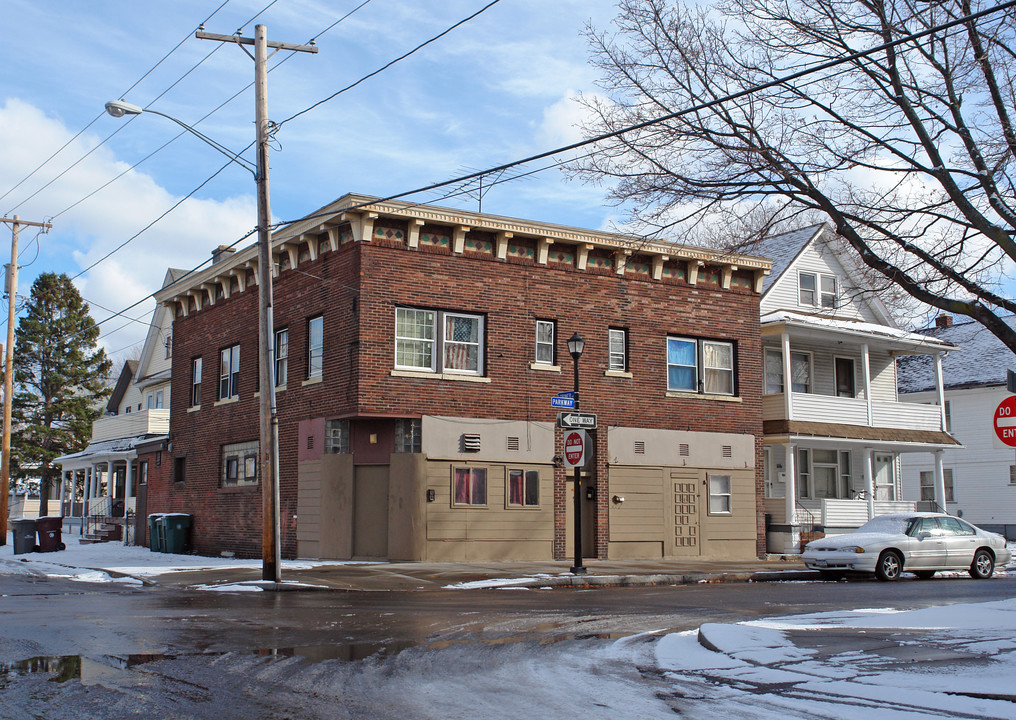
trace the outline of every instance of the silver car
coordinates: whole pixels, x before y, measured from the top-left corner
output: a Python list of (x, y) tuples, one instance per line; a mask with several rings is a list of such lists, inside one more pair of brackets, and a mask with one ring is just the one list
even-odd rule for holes
[(847, 572), (874, 573), (879, 580), (895, 581), (903, 571), (909, 571), (924, 579), (932, 577), (939, 570), (967, 570), (972, 577), (980, 579), (991, 578), (996, 565), (1005, 565), (1011, 560), (1004, 536), (982, 530), (958, 518), (943, 513), (892, 513), (876, 517), (851, 533), (826, 537), (808, 543), (802, 555), (805, 565), (828, 576), (841, 576)]

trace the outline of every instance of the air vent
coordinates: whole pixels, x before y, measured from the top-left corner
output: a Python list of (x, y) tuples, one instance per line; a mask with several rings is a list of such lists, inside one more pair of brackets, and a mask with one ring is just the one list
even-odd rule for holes
[(479, 434), (462, 434), (462, 444), (463, 452), (479, 452), (481, 448), (481, 440)]
[(724, 445), (722, 448), (722, 457), (727, 458), (732, 458), (732, 446)]
[(509, 436), (507, 438), (507, 450), (515, 452), (520, 450), (520, 444), (519, 437)]
[(645, 441), (634, 441), (634, 453), (640, 455), (645, 455)]
[(314, 447), (314, 439), (313, 435), (308, 435), (307, 438), (307, 450), (312, 450)]
[(679, 443), (679, 455), (683, 457), (689, 456), (689, 444), (685, 443)]

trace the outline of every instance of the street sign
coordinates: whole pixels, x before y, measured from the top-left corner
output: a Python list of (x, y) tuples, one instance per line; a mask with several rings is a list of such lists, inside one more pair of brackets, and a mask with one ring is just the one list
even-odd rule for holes
[(551, 398), (551, 406), (554, 408), (568, 408), (573, 409), (575, 406), (575, 402), (573, 397), (567, 397), (559, 395)]
[(1010, 396), (1003, 399), (998, 405), (994, 414), (994, 429), (996, 437), (1006, 446), (1012, 447), (1016, 447), (1016, 396)]
[(557, 393), (557, 397), (568, 398), (575, 398), (575, 391), (565, 391)]
[(570, 412), (563, 412), (558, 413), (557, 426), (566, 429), (578, 428), (587, 429), (596, 429), (597, 425), (597, 415), (592, 413)]
[(583, 430), (567, 430), (564, 435), (564, 463), (566, 467), (578, 467), (586, 464), (589, 443), (587, 433)]

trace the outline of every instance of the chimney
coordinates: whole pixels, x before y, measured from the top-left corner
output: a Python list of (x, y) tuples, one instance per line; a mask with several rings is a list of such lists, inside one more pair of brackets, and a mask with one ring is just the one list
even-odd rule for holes
[(229, 247), (224, 245), (220, 245), (214, 250), (212, 252), (213, 265), (227, 259), (236, 252), (235, 248)]
[(951, 316), (943, 314), (936, 317), (935, 323), (937, 328), (947, 328), (952, 326), (953, 320)]

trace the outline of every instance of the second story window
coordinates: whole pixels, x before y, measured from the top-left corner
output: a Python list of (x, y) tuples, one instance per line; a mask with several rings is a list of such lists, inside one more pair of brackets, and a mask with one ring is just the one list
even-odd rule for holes
[(682, 338), (667, 338), (667, 360), (668, 390), (710, 394), (733, 395), (735, 391), (734, 386), (734, 348), (732, 343), (700, 339)]
[(202, 363), (202, 357), (197, 357), (192, 360), (191, 400), (190, 404), (193, 408), (200, 406), (201, 402)]
[(275, 353), (275, 381), (276, 387), (283, 387), (287, 385), (288, 363), (288, 329), (283, 329), (275, 332), (275, 341), (274, 345)]
[(323, 367), (323, 316), (318, 316), (308, 321), (307, 359), (307, 378), (309, 379), (322, 377)]
[(222, 400), (238, 396), (239, 367), (240, 359), (240, 345), (236, 344), (220, 351), (220, 372), (219, 399)]
[(536, 320), (535, 351), (535, 363), (546, 365), (554, 365), (555, 336), (555, 324), (553, 321), (541, 320)]
[(608, 359), (608, 369), (618, 371), (627, 371), (627, 331), (623, 329), (608, 329), (608, 350), (609, 354)]
[(406, 308), (397, 308), (395, 330), (395, 365), (397, 369), (474, 374), (482, 374), (484, 345), (483, 316), (477, 315)]
[(815, 272), (799, 272), (799, 303), (803, 305), (834, 309), (837, 305), (837, 279), (835, 275), (814, 273)]

